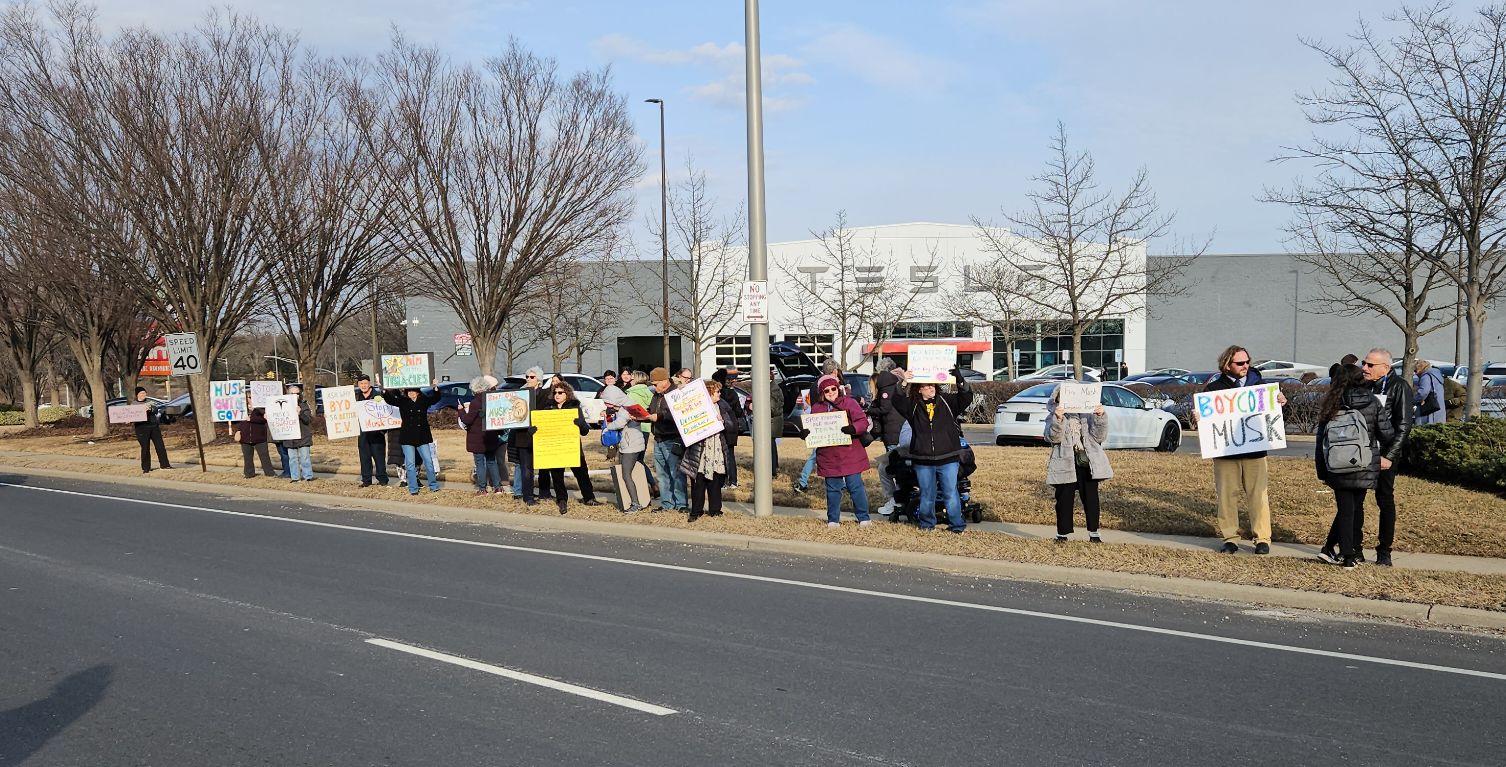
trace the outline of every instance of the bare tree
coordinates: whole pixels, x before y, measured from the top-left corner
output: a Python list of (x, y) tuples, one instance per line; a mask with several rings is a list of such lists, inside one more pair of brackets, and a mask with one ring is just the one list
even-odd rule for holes
[(1026, 274), (1009, 262), (1000, 260), (982, 264), (965, 262), (957, 266), (962, 278), (954, 283), (962, 287), (945, 292), (942, 302), (946, 313), (990, 330), (995, 342), (1002, 341), (1005, 346), (1007, 372), (1011, 380), (1019, 376), (1018, 365), (1015, 359), (1015, 350), (1019, 341), (1039, 338), (1043, 335), (1055, 335), (1064, 327), (1059, 315), (1044, 312), (1039, 305), (1026, 296), (1032, 285)]
[(51, 341), (44, 322), (45, 317), (44, 300), (33, 288), (33, 282), (16, 273), (15, 268), (21, 260), (18, 251), (26, 246), (16, 240), (25, 234), (0, 217), (0, 349), (5, 352), (7, 362), (19, 380), (24, 423), (29, 428), (37, 428), (38, 376)]
[(620, 272), (620, 267), (609, 262), (595, 261), (577, 261), (573, 259), (556, 263), (534, 280), (518, 324), (527, 328), (522, 337), (524, 344), (531, 335), (535, 344), (549, 344), (552, 371), (562, 371), (565, 360), (574, 358), (577, 373), (581, 371), (585, 354), (604, 345), (609, 338), (615, 338), (621, 308), (603, 300), (601, 287), (604, 279)]
[(1072, 361), (1075, 377), (1082, 377), (1082, 335), (1097, 322), (1142, 310), (1150, 295), (1167, 295), (1186, 289), (1179, 281), (1194, 256), (1184, 255), (1147, 259), (1146, 243), (1169, 234), (1173, 216), (1161, 212), (1143, 168), (1136, 173), (1126, 191), (1118, 195), (1099, 187), (1092, 156), (1071, 151), (1064, 126), (1059, 123), (1045, 171), (1034, 179), (1041, 187), (1029, 194), (1031, 208), (1005, 217), (1015, 231), (1003, 230), (974, 217), (986, 251), (1016, 267), (1022, 276), (1020, 295), (1030, 307), (1062, 317), (1073, 338)]
[[(300, 64), (286, 97), (275, 104), (282, 109), (259, 135), (263, 143), (260, 155), (267, 168), (266, 191), (256, 199), (258, 218), (262, 223), (260, 253), (265, 260), (275, 319), (290, 339), (301, 380), (315, 381), (318, 356), (344, 322), (372, 308), (374, 281), (399, 255), (390, 236), (391, 187), (382, 183), (377, 145), (365, 139), (350, 111), (367, 109), (370, 99), (363, 94), (358, 69), (314, 58)], [(303, 395), (312, 402), (315, 387), (305, 386)]]
[(1458, 255), (1420, 251), (1461, 294), (1468, 333), (1469, 382), (1466, 416), (1478, 417), (1483, 382), (1482, 369), (1487, 307), (1506, 292), (1506, 124), (1506, 9), (1495, 5), (1481, 9), (1469, 19), (1458, 19), (1447, 5), (1437, 4), (1423, 8), (1405, 9), (1391, 19), (1403, 28), (1394, 38), (1384, 38), (1362, 21), (1346, 46), (1307, 42), (1333, 70), (1329, 86), (1301, 99), (1314, 124), (1347, 128), (1358, 138), (1316, 138), (1296, 156), (1321, 160), (1343, 155), (1352, 148), (1378, 147), (1394, 157), (1420, 195), (1430, 198), (1422, 209), (1442, 217), (1456, 239)]
[(452, 308), (472, 337), (481, 371), (492, 374), (503, 330), (530, 290), (529, 281), (563, 260), (597, 251), (625, 222), (632, 208), (628, 192), (643, 168), (623, 97), (613, 90), (609, 70), (560, 77), (555, 62), (535, 56), (515, 41), (480, 68), (454, 67), (433, 49), (416, 47), (399, 37), (379, 60), (386, 111), (368, 124), (388, 155), (385, 171), (397, 199), (394, 241), (410, 258), (420, 291)]
[(862, 242), (848, 225), (845, 211), (839, 211), (831, 228), (811, 234), (820, 241), (821, 252), (805, 263), (782, 259), (777, 265), (783, 277), (784, 302), (795, 309), (797, 325), (807, 334), (833, 335), (837, 364), (844, 370), (855, 370), (865, 357), (850, 357), (850, 349), (865, 339), (871, 339), (877, 349), (892, 335), (895, 324), (909, 318), (920, 295), (939, 292), (936, 253), (930, 252), (929, 261), (916, 264), (923, 276), (919, 281), (898, 273), (892, 253), (880, 253), (873, 241)]
[(1297, 259), (1318, 273), (1320, 296), (1308, 304), (1311, 311), (1349, 317), (1378, 316), (1390, 322), (1404, 335), (1403, 371), (1412, 371), (1421, 337), (1452, 324), (1456, 316), (1451, 306), (1439, 308), (1430, 302), (1430, 294), (1445, 280), (1438, 263), (1456, 250), (1456, 237), (1431, 197), (1422, 194), (1404, 159), (1389, 148), (1368, 143), (1328, 144), (1318, 161), (1320, 175), (1310, 183), (1297, 185), (1291, 192), (1268, 192), (1265, 199), (1290, 206), (1294, 220), (1286, 227)]
[(517, 361), (522, 355), (538, 347), (544, 340), (531, 314), (526, 308), (515, 313), (504, 326), (501, 336), (500, 346), (505, 364), (505, 375), (514, 375)]
[[(685, 165), (686, 177), (670, 189), (668, 212), (672, 260), (685, 264), (684, 272), (667, 279), (671, 307), (669, 315), (670, 330), (693, 345), (692, 368), (698, 375), (704, 350), (715, 345), (717, 337), (724, 335), (739, 322), (740, 291), (747, 274), (746, 250), (740, 250), (743, 214), (740, 207), (731, 217), (719, 216), (716, 202), (709, 194), (705, 175), (688, 156)], [(657, 315), (661, 310), (660, 295), (634, 292), (637, 301), (643, 309)], [(650, 216), (647, 227), (656, 240), (661, 236), (659, 219)], [(623, 270), (641, 268), (648, 261), (626, 261)]]

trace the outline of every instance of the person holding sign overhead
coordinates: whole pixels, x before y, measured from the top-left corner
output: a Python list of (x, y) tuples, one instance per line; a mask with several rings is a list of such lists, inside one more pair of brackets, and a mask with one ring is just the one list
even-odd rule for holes
[(818, 475), (824, 478), (827, 507), (827, 527), (839, 527), (842, 495), (845, 490), (852, 502), (855, 516), (860, 526), (871, 526), (868, 499), (862, 476), (869, 468), (868, 455), (859, 435), (866, 435), (869, 428), (869, 419), (856, 399), (843, 392), (842, 379), (834, 375), (820, 377), (815, 387), (817, 394), (810, 411), (812, 415), (841, 412), (846, 414), (846, 425), (841, 427), (841, 432), (848, 438), (845, 443), (815, 448)]
[[(1269, 555), (1271, 536), (1271, 515), (1267, 491), (1268, 475), (1267, 455), (1265, 450), (1212, 459), (1219, 530), (1224, 542), (1219, 552), (1233, 555), (1239, 551), (1239, 505), (1243, 502), (1256, 543), (1255, 554)], [(1231, 345), (1220, 354), (1218, 360), (1219, 375), (1202, 388), (1204, 392), (1224, 391), (1264, 384), (1260, 371), (1251, 367), (1251, 354), (1243, 346)], [(1278, 392), (1276, 401), (1283, 407), (1286, 403), (1286, 397)], [(1198, 412), (1194, 409), (1190, 412), (1195, 425)]]
[(1063, 381), (1053, 392), (1047, 407), (1045, 438), (1051, 448), (1047, 463), (1047, 482), (1054, 489), (1057, 526), (1056, 542), (1065, 542), (1073, 531), (1074, 496), (1081, 496), (1090, 542), (1100, 543), (1099, 526), (1100, 509), (1098, 491), (1098, 482), (1112, 478), (1112, 470), (1102, 445), (1108, 438), (1109, 420), (1102, 404), (1096, 404), (1091, 413), (1067, 412), (1062, 406), (1062, 392), (1067, 383)]
[(417, 464), (421, 462), (426, 473), (430, 492), (439, 492), (437, 459), (434, 450), (432, 433), (428, 418), (428, 408), (440, 400), (442, 395), (433, 390), (426, 394), (417, 388), (409, 388), (399, 392), (385, 389), (381, 394), (382, 399), (390, 405), (397, 408), (402, 421), (398, 437), (402, 450), (409, 495), (417, 495), (420, 490)]
[(914, 376), (914, 371), (906, 370), (903, 377), (909, 385), (908, 396), (895, 400), (894, 407), (912, 428), (908, 454), (914, 467), (920, 491), (920, 503), (916, 513), (916, 521), (923, 532), (933, 530), (936, 524), (935, 507), (939, 483), (948, 518), (948, 531), (961, 534), (965, 529), (958, 484), (961, 458), (964, 452), (961, 417), (973, 400), (973, 393), (958, 369), (953, 369), (956, 392), (944, 395), (936, 383), (909, 383)]

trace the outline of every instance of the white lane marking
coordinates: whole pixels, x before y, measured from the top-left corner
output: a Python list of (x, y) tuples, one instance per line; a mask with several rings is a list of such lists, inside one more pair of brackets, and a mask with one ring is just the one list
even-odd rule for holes
[(658, 716), (664, 716), (679, 713), (673, 709), (552, 679), (436, 651), (379, 638), (369, 638), (365, 643), (504, 677), (510, 679), (596, 700)]
[(6, 487), (212, 513), (271, 521), (516, 552), (528, 553), (727, 578), (841, 593), (1052, 620), (1277, 651), (1506, 681), (1506, 674), (1381, 657), (1318, 649), (1047, 612), (872, 590), (774, 577), (532, 547), (460, 539), (205, 507), (7, 483), (0, 483), (0, 487)]

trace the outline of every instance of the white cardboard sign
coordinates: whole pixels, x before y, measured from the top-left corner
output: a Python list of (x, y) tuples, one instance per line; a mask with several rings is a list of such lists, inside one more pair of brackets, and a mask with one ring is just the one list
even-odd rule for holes
[(1198, 419), (1199, 444), (1203, 458), (1225, 457), (1286, 448), (1286, 439), (1282, 409), (1278, 401), (1279, 385), (1271, 383), (1211, 392), (1199, 392), (1194, 395), (1193, 407)]
[(697, 379), (688, 384), (665, 394), (665, 398), (684, 445), (689, 446), (722, 432), (725, 426), (719, 417), (717, 403), (711, 398), (703, 380)]
[(361, 433), (360, 419), (357, 412), (354, 386), (346, 386), (327, 387), (321, 390), (326, 428), (328, 439), (333, 440), (355, 437)]
[(1091, 414), (1101, 405), (1102, 383), (1086, 383), (1070, 381), (1063, 381), (1059, 386), (1060, 395), (1057, 409), (1058, 413), (1068, 413)]
[(266, 413), (270, 439), (274, 441), (295, 440), (302, 438), (299, 418), (300, 406), (300, 395), (280, 395), (270, 399)]
[(906, 369), (912, 373), (911, 383), (955, 384), (951, 370), (957, 366), (957, 347), (953, 344), (911, 344), (908, 349), (908, 360)]
[(808, 413), (801, 416), (802, 425), (809, 433), (805, 440), (806, 446), (812, 449), (850, 444), (854, 437), (841, 431), (845, 427), (849, 425), (849, 420), (846, 412), (841, 409), (829, 412), (817, 413)]

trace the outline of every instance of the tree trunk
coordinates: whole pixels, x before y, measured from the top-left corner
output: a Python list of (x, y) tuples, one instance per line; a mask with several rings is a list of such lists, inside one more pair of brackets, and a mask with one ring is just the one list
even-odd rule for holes
[(705, 348), (703, 339), (693, 339), (692, 345), (693, 347), (693, 358), (691, 367), (696, 376), (700, 378), (701, 366), (701, 362)]
[(315, 392), (318, 373), (317, 368), (317, 355), (315, 350), (305, 348), (301, 342), (295, 345), (294, 355), (297, 362), (297, 369), (302, 385), (303, 383), (301, 395), (312, 411), (315, 407)]
[(201, 438), (206, 441), (215, 439), (213, 414), (209, 399), (209, 374), (204, 374), (188, 376), (186, 384), (192, 390), (192, 400), (194, 407), (194, 420)]
[(103, 372), (102, 365), (96, 365), (85, 369), (85, 376), (90, 392), (90, 398), (92, 403), (93, 437), (97, 439), (105, 437), (108, 433), (109, 427), (107, 406), (108, 394)]
[[(468, 329), (472, 336), (473, 347), (476, 360), (481, 374), (495, 376), (495, 364), (500, 340), (494, 335), (482, 334)], [(511, 375), (513, 371), (513, 358), (508, 354), (507, 363), (507, 374)]]
[(27, 429), (36, 429), (38, 425), (38, 389), (34, 370), (23, 369), (17, 371), (21, 386), (22, 396), (23, 422)]
[(1467, 305), (1468, 363), (1467, 397), (1464, 417), (1468, 419), (1480, 417), (1483, 384), (1483, 344), (1485, 329), (1486, 311), (1476, 289), (1466, 292)]
[(1082, 325), (1077, 325), (1073, 327), (1072, 346), (1072, 359), (1070, 361), (1073, 366), (1073, 377), (1077, 380), (1081, 381), (1083, 376), (1082, 353), (1082, 333), (1083, 329)]
[(1401, 374), (1402, 379), (1409, 384), (1415, 393), (1416, 387), (1413, 383), (1414, 377), (1413, 373), (1419, 350), (1419, 336), (1415, 319), (1409, 316), (1408, 321), (1408, 327), (1403, 329), (1404, 337), (1404, 350)]

